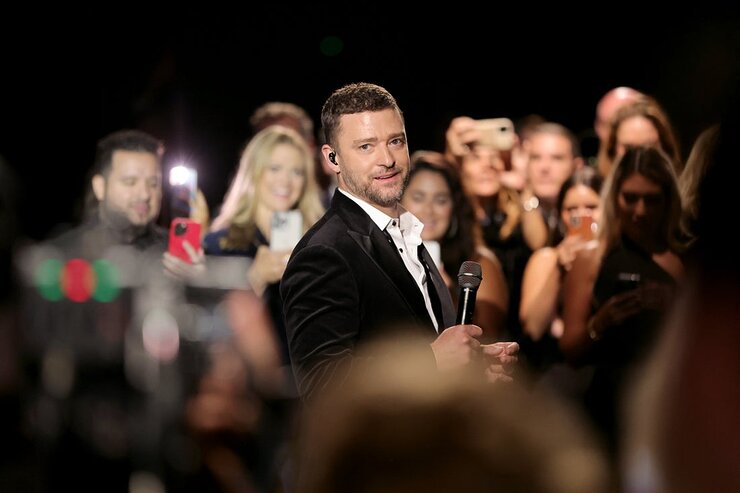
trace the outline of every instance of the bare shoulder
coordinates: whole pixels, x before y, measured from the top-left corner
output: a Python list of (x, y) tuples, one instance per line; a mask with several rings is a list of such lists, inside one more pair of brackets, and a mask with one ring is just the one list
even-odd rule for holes
[(685, 267), (679, 255), (669, 250), (664, 253), (653, 255), (653, 260), (674, 278), (675, 280), (680, 281), (685, 277)]
[(482, 266), (485, 264), (500, 269), (501, 265), (499, 260), (493, 251), (488, 248), (484, 246), (480, 246), (476, 248), (476, 252), (478, 256), (478, 260)]

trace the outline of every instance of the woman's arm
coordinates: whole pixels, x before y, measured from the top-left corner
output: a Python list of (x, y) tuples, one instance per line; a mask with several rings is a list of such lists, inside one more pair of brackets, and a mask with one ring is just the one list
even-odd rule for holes
[(557, 250), (547, 247), (536, 251), (530, 258), (525, 269), (522, 282), (521, 300), (519, 310), (519, 315), (524, 332), (534, 341), (539, 340), (547, 331), (557, 315), (558, 296), (561, 288), (561, 274), (559, 266)]
[(563, 335), (560, 340), (560, 348), (567, 359), (572, 362), (580, 362), (587, 353), (593, 341), (589, 334), (589, 324), (591, 313), (594, 287), (603, 254), (602, 246), (584, 249), (578, 253), (571, 269), (566, 276), (564, 286), (564, 308), (563, 312), (564, 330)]
[(515, 205), (521, 209), (520, 215), (520, 219), (522, 227), (522, 232), (525, 242), (530, 249), (534, 251), (546, 246), (549, 235), (547, 224), (538, 206), (539, 201), (528, 186), (519, 194), (520, 202)]
[(264, 293), (268, 285), (280, 281), (290, 256), (290, 251), (273, 251), (264, 245), (259, 246), (255, 257), (248, 271), (247, 276), (249, 282), (252, 289), (260, 298)]

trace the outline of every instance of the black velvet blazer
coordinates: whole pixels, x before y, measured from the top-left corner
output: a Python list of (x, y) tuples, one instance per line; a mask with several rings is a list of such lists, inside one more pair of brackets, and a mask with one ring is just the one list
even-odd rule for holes
[[(382, 335), (400, 331), (421, 334), (431, 342), (437, 335), (420, 291), (395, 248), (368, 215), (354, 202), (337, 190), (327, 212), (305, 235), (294, 250), (281, 282), (281, 292), (292, 364), (301, 396), (306, 399), (335, 379), (343, 380), (351, 369), (357, 346)], [(428, 275), (428, 289), (434, 302), (439, 328), (455, 325), (455, 312), (449, 292), (430, 256), (422, 244), (418, 251)]]

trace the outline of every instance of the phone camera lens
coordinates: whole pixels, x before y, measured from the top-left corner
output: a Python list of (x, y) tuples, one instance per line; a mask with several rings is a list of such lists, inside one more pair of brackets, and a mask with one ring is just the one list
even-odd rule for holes
[(174, 231), (176, 236), (181, 236), (185, 234), (187, 230), (187, 225), (182, 223), (179, 223), (175, 225)]

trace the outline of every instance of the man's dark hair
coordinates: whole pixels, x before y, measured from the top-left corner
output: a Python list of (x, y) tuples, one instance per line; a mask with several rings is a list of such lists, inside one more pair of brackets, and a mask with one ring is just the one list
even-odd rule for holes
[(164, 146), (162, 142), (149, 134), (139, 130), (121, 130), (110, 134), (98, 141), (93, 170), (93, 175), (100, 174), (107, 177), (111, 169), (113, 155), (115, 151), (121, 150), (128, 151), (144, 152), (152, 154), (156, 156), (159, 161), (164, 153)]
[(369, 111), (379, 111), (387, 109), (395, 109), (402, 117), (402, 113), (395, 99), (387, 90), (380, 86), (368, 83), (352, 83), (337, 90), (327, 99), (322, 108), (321, 117), (322, 129), (326, 143), (335, 148), (336, 136), (339, 130), (339, 120), (342, 115), (358, 113)]

